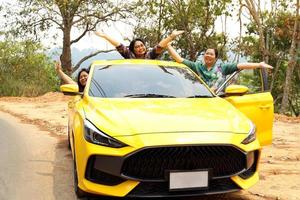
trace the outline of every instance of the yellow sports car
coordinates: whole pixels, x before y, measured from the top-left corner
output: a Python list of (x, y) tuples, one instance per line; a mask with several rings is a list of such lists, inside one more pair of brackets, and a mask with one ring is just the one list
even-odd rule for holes
[(64, 93), (75, 95), (74, 99), (69, 102), (69, 113), (68, 136), (74, 162), (74, 169), (75, 191), (78, 197), (88, 194), (122, 197), (164, 197), (193, 196), (231, 192), (248, 188), (258, 181), (258, 167), (262, 146), (271, 144), (272, 138), (273, 106), (273, 98), (269, 92), (249, 93), (249, 87), (238, 85), (225, 86), (221, 97), (210, 91), (201, 79), (185, 65), (172, 62), (153, 60), (115, 60), (111, 61), (97, 61), (92, 64), (84, 93), (79, 93), (77, 85), (64, 85), (60, 87)]

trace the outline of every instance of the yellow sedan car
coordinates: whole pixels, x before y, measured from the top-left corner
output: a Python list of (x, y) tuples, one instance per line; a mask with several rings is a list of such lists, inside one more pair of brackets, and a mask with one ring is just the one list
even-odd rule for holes
[(112, 61), (97, 61), (92, 64), (86, 87), (83, 93), (79, 93), (77, 85), (64, 85), (60, 87), (64, 93), (75, 96), (73, 100), (69, 102), (69, 114), (68, 135), (74, 162), (74, 169), (75, 191), (78, 197), (90, 194), (120, 197), (174, 197), (193, 196), (232, 192), (248, 188), (256, 183), (259, 178), (258, 171), (261, 147), (272, 143), (273, 99), (269, 92), (247, 93), (248, 87), (236, 85), (227, 86), (222, 98), (212, 92), (197, 75), (184, 65), (172, 62), (153, 60), (114, 60)]

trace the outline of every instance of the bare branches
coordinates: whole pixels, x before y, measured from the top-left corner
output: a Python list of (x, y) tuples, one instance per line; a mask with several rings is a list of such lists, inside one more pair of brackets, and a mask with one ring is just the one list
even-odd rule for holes
[[(17, 10), (10, 9), (8, 12), (12, 13), (12, 18), (10, 26), (15, 28), (10, 32), (17, 36), (29, 35), (38, 39), (42, 38), (40, 34), (47, 34), (47, 37), (51, 37), (48, 33), (49, 28), (54, 26), (59, 28), (63, 34), (61, 63), (64, 69), (71, 69), (71, 45), (79, 41), (89, 32), (95, 30), (97, 25), (104, 22), (104, 23), (118, 20), (124, 18), (130, 14), (130, 10), (134, 9), (133, 3), (123, 2), (118, 2), (111, 0), (53, 0), (55, 1), (47, 0), (18, 0), (19, 5)], [(71, 38), (71, 30), (75, 28), (80, 31), (82, 31), (79, 36), (75, 38)]]
[(70, 42), (70, 45), (72, 45), (72, 44), (77, 42), (86, 35), (86, 33), (90, 31), (89, 26), (89, 24), (86, 24), (86, 28), (83, 32), (79, 37), (75, 39)]
[(261, 21), (260, 16), (260, 12), (258, 12), (260, 9), (260, 5), (257, 4), (258, 8), (256, 8), (256, 6), (254, 2), (254, 0), (245, 0), (246, 4), (245, 6), (247, 7), (256, 24), (258, 28), (260, 44), (260, 50), (263, 56), (263, 61), (264, 59), (267, 63), (268, 61), (268, 53), (266, 47), (265, 41), (264, 32)]
[(90, 55), (84, 57), (74, 66), (72, 70), (73, 70), (73, 72), (77, 70), (83, 62), (90, 58), (95, 56), (99, 54), (100, 53), (106, 53), (111, 52), (116, 50), (114, 49), (110, 49), (112, 50), (100, 50), (90, 54)]

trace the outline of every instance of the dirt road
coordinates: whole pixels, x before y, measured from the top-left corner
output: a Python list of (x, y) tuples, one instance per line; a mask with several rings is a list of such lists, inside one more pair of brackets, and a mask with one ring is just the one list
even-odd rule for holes
[(55, 136), (51, 136), (50, 132), (38, 130), (40, 129), (33, 125), (20, 123), (20, 120), (6, 113), (0, 112), (0, 170), (0, 200), (35, 199), (75, 199), (73, 191), (71, 156), (66, 147), (66, 143), (62, 138)]
[[(68, 98), (58, 93), (49, 93), (41, 97), (35, 98), (0, 98), (0, 132), (0, 185), (0, 199), (75, 199), (73, 191), (72, 166), (71, 155), (67, 148), (66, 137), (66, 126), (67, 122), (66, 105)], [(218, 199), (242, 199), (246, 200), (273, 199), (300, 199), (300, 118), (289, 118), (282, 116), (276, 116), (274, 127), (274, 134), (273, 145), (264, 149), (260, 166), (260, 180), (258, 184), (246, 191), (230, 194)], [(206, 198), (192, 198), (193, 200), (200, 199), (217, 199), (214, 197)]]

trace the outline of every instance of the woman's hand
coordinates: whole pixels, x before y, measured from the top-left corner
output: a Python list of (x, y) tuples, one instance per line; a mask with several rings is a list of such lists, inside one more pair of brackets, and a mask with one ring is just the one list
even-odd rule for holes
[(210, 89), (215, 93), (217, 90), (218, 89), (214, 86), (213, 85)]
[(271, 65), (267, 64), (264, 62), (260, 62), (260, 67), (262, 68), (273, 69), (273, 67)]
[(102, 32), (98, 31), (95, 31), (95, 34), (100, 37), (105, 38), (106, 36), (106, 34)]
[(61, 64), (59, 60), (58, 59), (55, 63), (55, 69), (57, 72), (62, 71), (62, 69)]
[(177, 36), (182, 34), (183, 33), (185, 32), (182, 30), (174, 30), (173, 32), (172, 30), (171, 36), (173, 39), (177, 37)]

